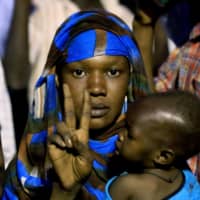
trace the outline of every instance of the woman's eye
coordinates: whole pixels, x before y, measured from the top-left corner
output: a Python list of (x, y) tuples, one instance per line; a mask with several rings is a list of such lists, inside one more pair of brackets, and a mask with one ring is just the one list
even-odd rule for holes
[(112, 77), (116, 77), (120, 75), (120, 74), (119, 70), (115, 69), (110, 69), (112, 70), (108, 71), (108, 76)]
[(83, 78), (81, 77), (85, 76), (85, 72), (81, 69), (77, 69), (73, 71), (73, 76), (77, 78)]

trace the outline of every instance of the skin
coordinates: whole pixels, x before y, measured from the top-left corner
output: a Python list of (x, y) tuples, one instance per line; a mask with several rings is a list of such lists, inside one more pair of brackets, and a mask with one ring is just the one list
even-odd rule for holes
[[(159, 128), (160, 123), (158, 121), (168, 120), (161, 115), (159, 115), (158, 109), (151, 110), (152, 104), (156, 102), (147, 102), (150, 103), (146, 106), (137, 102), (132, 111), (128, 111), (127, 116), (127, 132), (122, 135), (117, 143), (117, 147), (120, 155), (129, 163), (129, 169), (135, 168), (136, 166), (140, 166), (140, 170), (141, 169), (147, 170), (139, 173), (134, 172), (127, 175), (118, 177), (116, 181), (114, 181), (110, 188), (110, 193), (113, 199), (116, 200), (120, 199), (149, 200), (153, 199), (156, 200), (164, 199), (175, 191), (181, 186), (183, 179), (179, 170), (173, 166), (174, 153), (173, 150), (168, 148), (166, 144), (165, 140), (160, 139), (160, 135), (164, 136), (163, 135), (162, 130), (160, 133), (161, 127)], [(167, 179), (170, 177), (178, 177), (172, 182), (174, 183), (169, 183), (159, 178), (148, 173), (148, 172), (156, 174)], [(157, 167), (157, 163), (161, 166), (170, 166), (167, 170)], [(152, 123), (158, 124), (152, 127)]]
[[(75, 118), (74, 113), (73, 101), (68, 85), (64, 84), (63, 86), (64, 92), (64, 104), (65, 114), (70, 113), (69, 117), (64, 121), (57, 124), (57, 134), (53, 135), (48, 138), (48, 151), (50, 159), (57, 175), (58, 175), (60, 182), (53, 183), (54, 187), (52, 192), (51, 199), (65, 199), (69, 200), (74, 199), (81, 186), (81, 181), (87, 177), (91, 173), (92, 167), (92, 161), (90, 152), (87, 145), (89, 136), (89, 129), (90, 115), (87, 113), (90, 113), (90, 101), (89, 94), (86, 90), (84, 93), (84, 99), (82, 115), (80, 122), (80, 126), (75, 129), (76, 123), (73, 124)], [(73, 152), (76, 151), (76, 153)]]
[(122, 135), (121, 135), (120, 139), (117, 143), (117, 145), (120, 155), (125, 159), (130, 162), (133, 162), (141, 165), (147, 167), (152, 167), (154, 166), (153, 161), (154, 156), (157, 149), (158, 149), (158, 145), (156, 145), (155, 141), (156, 135), (154, 130), (153, 132), (150, 128), (148, 120), (143, 119), (143, 115), (148, 116), (148, 113), (145, 113), (144, 109), (140, 105), (136, 105), (134, 111), (134, 115), (133, 112), (129, 112), (127, 118), (127, 131)]
[(167, 58), (168, 54), (166, 31), (165, 30), (160, 22), (159, 17), (166, 12), (166, 8), (167, 4), (159, 0), (147, 0), (138, 1), (137, 2), (139, 6), (137, 9), (135, 21), (134, 19), (133, 24), (133, 28), (135, 37), (140, 48), (145, 66), (146, 73), (149, 86), (153, 92), (155, 92), (154, 79), (154, 77), (157, 72), (157, 67)]
[(129, 77), (129, 66), (128, 62), (126, 58), (121, 56), (104, 56), (98, 56), (88, 59), (77, 62), (71, 63), (64, 67), (62, 71), (62, 82), (67, 83), (70, 89), (72, 96), (75, 108), (76, 118), (79, 120), (81, 116), (83, 100), (83, 91), (87, 90), (89, 93), (91, 101), (91, 118), (90, 125), (91, 133), (95, 132), (96, 133), (89, 136), (96, 139), (102, 138), (104, 130), (109, 128), (116, 120), (120, 114), (124, 99), (127, 90)]
[[(131, 200), (157, 200), (166, 199), (166, 197), (170, 195), (178, 189), (179, 189), (182, 184), (183, 178), (179, 172), (178, 176), (179, 175), (174, 184), (164, 182), (164, 181), (150, 174), (130, 174), (119, 177), (112, 185), (110, 189), (110, 193), (112, 197), (113, 200), (126, 200), (124, 199)], [(177, 175), (177, 171), (174, 170), (173, 173)]]
[(57, 134), (51, 135), (48, 139), (48, 150), (49, 156), (60, 182), (59, 186), (55, 184), (54, 185), (51, 199), (74, 199), (82, 184), (80, 183), (88, 177), (92, 170), (92, 157), (88, 148), (88, 139), (91, 138), (99, 139), (104, 136), (104, 132), (117, 120), (121, 112), (122, 105), (128, 88), (129, 72), (129, 65), (127, 59), (121, 56), (104, 56), (104, 55), (77, 62), (71, 63), (63, 67), (61, 71), (62, 72), (59, 80), (63, 89), (64, 109), (64, 116), (67, 116), (64, 121), (57, 124)]
[(152, 158), (153, 151), (155, 148), (154, 144), (150, 135), (148, 134), (147, 136), (142, 130), (142, 129), (135, 124), (134, 126), (131, 126), (130, 122), (128, 122), (128, 131), (123, 135), (123, 139), (121, 138), (122, 143), (118, 143), (118, 146), (120, 153), (123, 157), (125, 159), (130, 162), (133, 161), (134, 161), (135, 164), (136, 162), (141, 163), (144, 165), (144, 161), (145, 162), (152, 160), (153, 156)]
[[(155, 100), (149, 100), (144, 103), (139, 102), (135, 102), (131, 108), (129, 107), (127, 114), (127, 132), (123, 134), (117, 144), (120, 153), (124, 158), (130, 162), (136, 163), (140, 163), (143, 168), (155, 168), (155, 162), (161, 162), (155, 158), (160, 156), (163, 160), (163, 163), (157, 163), (164, 166), (168, 161), (170, 165), (173, 164), (174, 155), (178, 156), (177, 153), (181, 145), (179, 135), (181, 131), (180, 127), (185, 123), (183, 119), (179, 113), (174, 114), (174, 111), (166, 110), (164, 106), (159, 103), (159, 98), (158, 100), (154, 99)], [(167, 155), (173, 153), (172, 160)], [(166, 104), (170, 106), (170, 103)], [(167, 152), (167, 154), (164, 153)]]

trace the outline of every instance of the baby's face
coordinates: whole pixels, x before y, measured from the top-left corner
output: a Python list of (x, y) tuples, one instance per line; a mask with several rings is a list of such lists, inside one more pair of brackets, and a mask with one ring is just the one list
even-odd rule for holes
[(127, 131), (121, 136), (120, 136), (118, 141), (117, 142), (117, 148), (120, 155), (125, 159), (130, 162), (137, 163), (139, 163), (147, 167), (148, 167), (149, 163), (152, 162), (154, 153), (156, 149), (156, 144), (154, 143), (153, 136), (155, 134), (151, 134), (147, 127), (146, 123), (142, 119), (141, 115), (143, 115), (136, 106), (134, 110), (130, 115), (128, 112), (127, 119)]

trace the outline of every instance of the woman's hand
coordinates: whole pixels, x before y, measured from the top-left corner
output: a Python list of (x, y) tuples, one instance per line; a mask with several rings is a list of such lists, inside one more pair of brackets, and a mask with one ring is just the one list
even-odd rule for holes
[(63, 189), (69, 192), (70, 191), (77, 190), (77, 187), (81, 186), (81, 184), (89, 175), (92, 169), (92, 157), (89, 150), (88, 145), (89, 134), (90, 114), (90, 103), (89, 94), (85, 90), (82, 116), (80, 122), (80, 126), (77, 130), (76, 123), (75, 112), (73, 102), (70, 91), (68, 85), (64, 84), (64, 98), (65, 122), (61, 122), (57, 124), (57, 134), (51, 135), (48, 139), (48, 149), (49, 155), (56, 173), (60, 181), (60, 183)]

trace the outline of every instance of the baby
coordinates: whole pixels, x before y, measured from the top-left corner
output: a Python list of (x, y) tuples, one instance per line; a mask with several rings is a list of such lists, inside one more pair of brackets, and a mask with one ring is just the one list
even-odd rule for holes
[[(127, 132), (122, 135), (117, 142), (118, 152), (126, 162), (124, 166), (126, 172), (117, 177), (110, 179), (106, 186), (106, 192), (107, 200), (121, 200), (125, 199), (130, 200), (148, 200), (175, 199), (200, 200), (200, 186), (196, 178), (187, 167), (186, 160), (200, 151), (200, 125), (199, 121), (200, 117), (200, 101), (198, 97), (186, 92), (176, 91), (172, 92), (160, 93), (150, 95), (129, 105), (127, 115)], [(136, 172), (136, 168), (141, 170)]]

